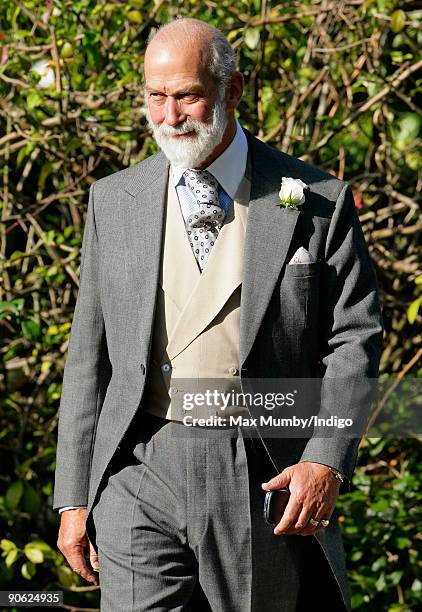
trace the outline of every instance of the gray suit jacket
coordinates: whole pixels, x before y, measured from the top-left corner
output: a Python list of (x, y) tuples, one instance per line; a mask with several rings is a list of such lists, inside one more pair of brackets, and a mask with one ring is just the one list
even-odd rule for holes
[[(240, 350), (241, 382), (259, 378), (322, 377), (321, 401), (328, 411), (341, 417), (351, 417), (358, 406), (332, 390), (331, 380), (351, 380), (377, 377), (382, 344), (383, 327), (375, 275), (355, 209), (352, 191), (348, 184), (319, 169), (266, 145), (246, 130), (252, 164), (252, 181), (245, 246), (241, 306)], [(113, 458), (117, 456), (141, 401), (148, 368), (157, 284), (168, 166), (167, 158), (160, 152), (137, 164), (100, 179), (90, 188), (87, 220), (83, 237), (80, 284), (73, 320), (61, 396), (53, 508), (71, 505), (93, 505), (102, 480)], [(341, 431), (328, 440), (323, 438), (271, 440), (271, 450), (281, 467), (303, 460), (312, 460), (334, 466), (351, 479), (356, 461), (358, 438), (345, 438)], [(311, 187), (301, 210), (280, 208), (278, 193), (282, 176), (300, 178)], [(315, 256), (317, 263), (285, 265), (299, 246), (303, 246)]]

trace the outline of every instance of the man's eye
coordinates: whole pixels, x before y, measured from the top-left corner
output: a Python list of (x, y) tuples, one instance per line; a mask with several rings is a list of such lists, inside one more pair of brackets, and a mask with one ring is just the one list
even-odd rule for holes
[(198, 95), (197, 94), (189, 93), (184, 93), (186, 94), (182, 94), (183, 101), (192, 102), (198, 99)]

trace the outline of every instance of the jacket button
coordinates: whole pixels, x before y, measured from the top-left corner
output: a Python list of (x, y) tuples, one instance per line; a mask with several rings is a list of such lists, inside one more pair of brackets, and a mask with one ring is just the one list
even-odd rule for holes
[(167, 363), (166, 363), (161, 366), (162, 371), (167, 373), (168, 372), (171, 370), (171, 366)]
[(229, 368), (228, 372), (232, 375), (234, 376), (238, 374), (238, 369), (235, 367), (233, 366)]

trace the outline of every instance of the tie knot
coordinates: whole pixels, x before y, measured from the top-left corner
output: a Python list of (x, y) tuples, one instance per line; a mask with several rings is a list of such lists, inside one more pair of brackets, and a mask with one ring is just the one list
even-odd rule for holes
[(207, 203), (218, 204), (218, 183), (214, 176), (209, 171), (205, 170), (188, 169), (183, 174), (186, 183), (195, 196), (199, 203)]

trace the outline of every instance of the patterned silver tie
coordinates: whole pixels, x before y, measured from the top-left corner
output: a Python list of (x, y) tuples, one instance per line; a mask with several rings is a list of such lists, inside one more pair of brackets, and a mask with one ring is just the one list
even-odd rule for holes
[(190, 244), (199, 266), (202, 271), (207, 261), (224, 221), (225, 215), (225, 211), (219, 206), (218, 191), (218, 182), (212, 174), (206, 170), (187, 169), (183, 174), (186, 183), (195, 196), (198, 204), (198, 210), (190, 215), (186, 220), (186, 227)]

